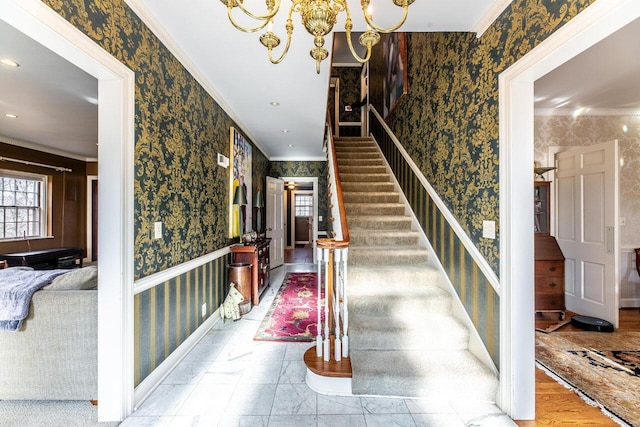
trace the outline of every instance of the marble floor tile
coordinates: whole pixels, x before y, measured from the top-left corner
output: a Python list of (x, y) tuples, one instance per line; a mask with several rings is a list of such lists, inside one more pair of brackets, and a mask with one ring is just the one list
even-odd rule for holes
[(269, 416), (223, 416), (217, 426), (218, 427), (268, 427)]
[(237, 386), (226, 384), (214, 384), (210, 383), (204, 384), (201, 383), (194, 387), (194, 389), (178, 410), (176, 415), (184, 416), (211, 415), (224, 413), (230, 401), (232, 394)]
[(426, 399), (405, 399), (405, 402), (411, 414), (432, 414), (430, 413), (439, 414), (456, 413), (456, 412), (450, 402), (444, 400)]
[(367, 427), (364, 415), (318, 415), (318, 427)]
[(304, 415), (317, 413), (317, 394), (305, 384), (279, 384), (276, 391), (275, 398), (271, 414), (280, 415)]
[(365, 419), (367, 427), (418, 427), (413, 418), (410, 414), (365, 414)]
[(200, 380), (207, 370), (207, 366), (201, 362), (187, 362), (183, 361), (167, 376), (163, 382), (163, 384), (197, 384)]
[(281, 367), (278, 378), (278, 382), (281, 384), (288, 383), (305, 383), (305, 378), (307, 369), (305, 364), (303, 360), (286, 360), (281, 363)]
[(417, 427), (465, 427), (465, 425), (458, 415), (454, 414), (436, 414), (433, 413), (429, 414), (413, 414), (412, 416)]
[(274, 384), (243, 384), (238, 386), (233, 393), (225, 414), (234, 415), (270, 415), (271, 413), (277, 386)]
[(317, 427), (317, 419), (315, 415), (271, 415), (269, 419), (268, 427)]
[(174, 417), (172, 416), (128, 416), (123, 422), (119, 424), (119, 427), (169, 427)]
[(409, 413), (409, 410), (404, 400), (395, 398), (369, 397), (360, 397), (365, 414), (400, 414)]
[(169, 385), (161, 384), (132, 415), (135, 416), (165, 416), (176, 415), (179, 409), (192, 392), (195, 387), (194, 385)]
[(358, 414), (362, 415), (364, 412), (360, 397), (354, 396), (330, 396), (318, 394), (318, 414), (348, 415), (349, 414)]

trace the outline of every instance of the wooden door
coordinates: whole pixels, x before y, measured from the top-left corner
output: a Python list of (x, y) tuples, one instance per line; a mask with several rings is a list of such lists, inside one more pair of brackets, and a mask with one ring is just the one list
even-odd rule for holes
[(617, 234), (618, 202), (618, 148), (617, 141), (556, 153), (556, 220), (557, 227), (556, 238), (565, 257), (565, 288), (567, 309), (583, 315), (598, 317), (618, 325), (618, 238)]
[(284, 208), (284, 182), (283, 180), (270, 177), (266, 177), (267, 190), (266, 193), (266, 233), (267, 237), (271, 238), (270, 251), (271, 260), (270, 261), (270, 266), (272, 269), (284, 264), (284, 216), (283, 212)]

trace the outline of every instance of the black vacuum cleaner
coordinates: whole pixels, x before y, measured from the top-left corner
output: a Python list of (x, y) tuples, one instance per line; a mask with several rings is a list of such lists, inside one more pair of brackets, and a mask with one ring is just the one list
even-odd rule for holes
[(572, 317), (571, 322), (572, 325), (581, 329), (598, 332), (614, 332), (614, 328), (613, 324), (605, 320), (589, 316), (577, 315)]

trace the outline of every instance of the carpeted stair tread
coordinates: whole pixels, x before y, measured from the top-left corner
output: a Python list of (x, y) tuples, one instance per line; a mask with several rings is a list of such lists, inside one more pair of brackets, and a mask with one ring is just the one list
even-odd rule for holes
[(352, 265), (375, 266), (383, 265), (387, 263), (398, 265), (425, 265), (428, 261), (428, 250), (418, 247), (405, 247), (401, 248), (389, 246), (367, 247), (361, 247), (351, 246), (349, 252), (349, 261)]
[[(449, 314), (451, 306), (450, 299), (444, 298), (431, 298), (427, 296), (408, 298), (404, 295), (389, 295), (385, 293), (380, 293), (371, 295), (355, 295), (348, 301), (348, 305), (351, 321), (355, 317), (360, 315), (375, 316), (390, 316), (399, 311), (418, 311), (422, 310), (431, 312), (433, 314)], [(362, 332), (368, 332), (369, 335), (377, 335), (378, 331), (370, 328)], [(366, 333), (360, 333), (364, 336)]]
[(342, 182), (342, 188), (343, 192), (395, 192), (395, 185), (391, 182), (375, 182), (371, 183), (353, 182)]
[(465, 350), (443, 351), (402, 351), (358, 350), (352, 348), (350, 354), (353, 369), (352, 390), (354, 395), (364, 395), (371, 394), (371, 390), (377, 390), (377, 395), (405, 397), (432, 398), (460, 401), (481, 401), (494, 402), (498, 387), (498, 380), (492, 371), (477, 360), (470, 352)]
[(375, 151), (351, 152), (353, 151), (343, 152), (336, 151), (336, 158), (339, 164), (342, 159), (358, 158), (363, 159), (379, 159), (379, 153)]
[(350, 230), (350, 241), (352, 246), (407, 246), (417, 246), (419, 239), (419, 233), (415, 231), (382, 230)]
[(398, 203), (400, 198), (398, 193), (394, 192), (343, 192), (343, 201), (346, 203)]
[[(373, 316), (364, 314), (357, 316), (350, 321), (349, 325), (350, 345), (352, 349), (365, 350), (385, 350), (391, 348), (399, 350), (463, 350), (468, 348), (469, 331), (452, 316), (448, 315), (427, 313), (422, 311), (408, 315), (403, 315), (399, 313), (393, 313), (389, 316)], [(366, 334), (367, 329), (375, 330), (376, 334)]]
[(357, 158), (346, 158), (340, 160), (340, 168), (351, 165), (356, 166), (380, 166), (380, 165), (384, 166), (384, 163), (381, 158), (376, 158), (365, 159)]
[(397, 215), (396, 216), (390, 215), (385, 216), (367, 215), (349, 215), (347, 219), (350, 231), (361, 229), (390, 229), (409, 230), (412, 226), (412, 222), (410, 217)]
[(386, 173), (346, 173), (340, 172), (340, 178), (342, 183), (347, 182), (361, 182), (365, 183), (376, 182), (390, 182), (389, 175)]
[(402, 203), (344, 203), (345, 208), (347, 215), (347, 219), (351, 215), (403, 215), (405, 211), (405, 205)]
[[(368, 174), (372, 173), (385, 174), (387, 173), (387, 168), (383, 165), (341, 165), (340, 168), (340, 173), (341, 179), (344, 174)], [(390, 177), (387, 175), (388, 179)]]
[(366, 267), (350, 266), (348, 273), (349, 289), (359, 289), (360, 284), (365, 288), (372, 288), (379, 285), (387, 287), (392, 284), (394, 289), (401, 289), (406, 286), (410, 289), (417, 286), (428, 285), (437, 286), (440, 277), (438, 271), (432, 267), (417, 266), (413, 267), (392, 265), (381, 265), (374, 268), (370, 267)]

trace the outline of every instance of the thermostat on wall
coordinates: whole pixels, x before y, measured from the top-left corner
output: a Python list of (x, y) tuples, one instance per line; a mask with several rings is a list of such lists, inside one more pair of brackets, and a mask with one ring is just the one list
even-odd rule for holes
[(218, 165), (223, 167), (226, 168), (229, 166), (229, 158), (219, 153), (217, 155), (217, 163)]

